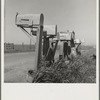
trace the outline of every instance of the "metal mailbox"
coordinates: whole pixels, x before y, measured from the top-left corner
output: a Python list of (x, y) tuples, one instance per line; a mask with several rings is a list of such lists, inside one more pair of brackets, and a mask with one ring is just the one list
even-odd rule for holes
[(43, 30), (45, 33), (46, 31), (48, 36), (52, 35), (56, 36), (57, 34), (57, 25), (44, 25), (44, 28)]
[(74, 43), (78, 44), (76, 43), (81, 43), (81, 40), (80, 39), (76, 39), (75, 38)]
[(60, 40), (71, 40), (71, 33), (69, 32), (60, 32)]
[(68, 32), (70, 31), (66, 32), (62, 32), (58, 33), (60, 34), (60, 40), (69, 40), (73, 39), (74, 41), (75, 37), (75, 34), (72, 32)]
[(42, 26), (44, 21), (44, 17), (43, 14), (17, 14), (16, 17), (15, 22), (17, 26), (28, 27), (26, 28), (33, 27), (38, 27), (39, 25)]

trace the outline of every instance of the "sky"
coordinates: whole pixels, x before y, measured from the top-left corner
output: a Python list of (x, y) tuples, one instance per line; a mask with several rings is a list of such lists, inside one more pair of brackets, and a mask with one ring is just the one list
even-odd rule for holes
[[(18, 44), (22, 44), (24, 41), (24, 44), (29, 44), (30, 42), (30, 40), (28, 36), (19, 28), (15, 25), (15, 17), (17, 12), (21, 14), (38, 14), (43, 13), (44, 15), (44, 25), (53, 25), (57, 24), (57, 26), (58, 32), (63, 31), (67, 31), (67, 30), (76, 32), (75, 33), (75, 37), (81, 39), (81, 40), (84, 39), (85, 41), (84, 45), (85, 44), (90, 45), (95, 45), (96, 43), (96, 0), (5, 0), (5, 16), (4, 14), (5, 20), (5, 26), (4, 41), (6, 42)], [(34, 44), (35, 42), (35, 36), (33, 42)]]

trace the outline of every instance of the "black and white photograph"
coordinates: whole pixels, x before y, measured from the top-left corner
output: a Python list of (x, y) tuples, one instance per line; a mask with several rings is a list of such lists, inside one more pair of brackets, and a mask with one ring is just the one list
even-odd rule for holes
[(3, 40), (4, 48), (4, 83), (64, 83), (68, 84), (73, 83), (82, 83), (86, 84), (87, 83), (91, 83), (96, 84), (97, 76), (97, 48), (98, 50), (97, 41), (97, 0), (5, 0), (4, 3), (4, 42)]

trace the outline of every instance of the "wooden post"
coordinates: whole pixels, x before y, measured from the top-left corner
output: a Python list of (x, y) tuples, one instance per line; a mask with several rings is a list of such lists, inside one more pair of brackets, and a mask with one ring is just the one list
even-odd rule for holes
[[(60, 36), (59, 33), (57, 33), (57, 28), (56, 28), (57, 40), (56, 40), (55, 48), (54, 48), (54, 57), (56, 52), (56, 53), (57, 47), (58, 46), (58, 43), (60, 39)], [(57, 26), (56, 26), (57, 27)]]
[[(33, 39), (33, 36), (31, 35), (35, 35), (36, 37), (36, 44), (35, 53), (35, 57), (34, 70), (37, 70), (37, 68), (40, 62), (41, 56), (42, 42), (43, 28), (44, 18), (43, 14), (17, 14), (15, 20), (15, 24), (22, 29), (25, 33), (26, 34), (31, 38)], [(30, 28), (31, 28), (31, 33), (30, 33), (25, 29)], [(33, 30), (33, 28), (37, 30), (37, 34), (36, 35), (36, 31)]]
[(49, 37), (48, 39), (45, 35), (44, 37), (43, 44), (43, 55), (46, 56), (49, 48), (50, 47), (49, 44)]
[(29, 47), (31, 51), (31, 38), (30, 40), (30, 47)]
[(58, 43), (58, 41), (57, 39), (55, 44), (54, 51), (54, 57), (55, 55)]
[(41, 53), (42, 41), (43, 30), (43, 26), (39, 26), (37, 31), (36, 42), (35, 56), (35, 58), (34, 69), (37, 70), (38, 69), (38, 65), (39, 65), (41, 57)]
[(63, 57), (63, 41), (60, 41), (59, 48), (60, 46), (59, 55), (59, 59), (62, 59)]

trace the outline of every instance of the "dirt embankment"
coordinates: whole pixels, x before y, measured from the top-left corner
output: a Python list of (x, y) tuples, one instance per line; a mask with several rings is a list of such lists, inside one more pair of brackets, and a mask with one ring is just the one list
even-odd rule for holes
[(89, 50), (91, 51), (88, 51), (83, 54), (82, 55), (75, 58), (73, 58), (72, 62), (71, 60), (69, 64), (66, 64), (63, 59), (59, 61), (59, 60), (53, 64), (49, 66), (49, 65), (50, 64), (46, 63), (45, 62), (42, 58), (41, 63), (39, 67), (39, 70), (37, 72), (33, 72), (33, 76), (32, 74), (33, 79), (33, 83), (96, 83), (96, 58), (95, 51), (93, 50)]

